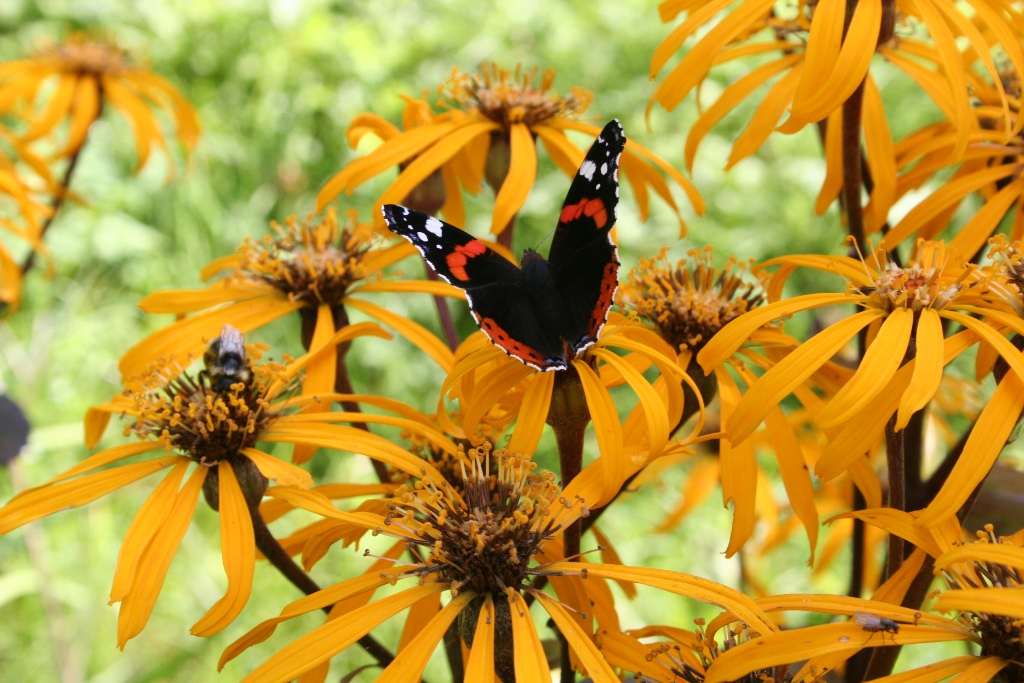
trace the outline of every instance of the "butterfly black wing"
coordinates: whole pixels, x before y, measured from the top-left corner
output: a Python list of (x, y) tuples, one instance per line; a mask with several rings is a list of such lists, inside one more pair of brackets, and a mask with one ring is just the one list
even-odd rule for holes
[(557, 331), (540, 323), (531, 300), (524, 292), (522, 271), (514, 264), (465, 231), (426, 214), (396, 205), (384, 205), (383, 215), (391, 231), (409, 240), (438, 275), (448, 283), (464, 290), (477, 323), (493, 343), (515, 358), (540, 370), (565, 368), (563, 347)]
[(612, 240), (610, 232), (615, 223), (619, 192), (618, 174), (620, 158), (626, 141), (620, 122), (613, 120), (607, 124), (589, 150), (571, 185), (562, 208), (548, 257), (567, 319), (561, 333), (576, 352), (594, 344), (607, 318), (617, 286), (618, 263), (616, 246)]

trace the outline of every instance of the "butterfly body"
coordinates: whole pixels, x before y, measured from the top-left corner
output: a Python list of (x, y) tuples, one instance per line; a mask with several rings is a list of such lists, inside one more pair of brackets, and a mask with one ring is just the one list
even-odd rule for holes
[(610, 122), (595, 141), (573, 181), (562, 208), (548, 258), (532, 250), (526, 250), (518, 267), (470, 234), (430, 216), (396, 205), (384, 205), (383, 212), (390, 229), (410, 241), (442, 279), (464, 290), (477, 324), (493, 343), (513, 357), (541, 371), (564, 370), (573, 357), (595, 343), (607, 317), (617, 285), (618, 254), (610, 233), (614, 224), (618, 193), (618, 161), (626, 141), (618, 121)]

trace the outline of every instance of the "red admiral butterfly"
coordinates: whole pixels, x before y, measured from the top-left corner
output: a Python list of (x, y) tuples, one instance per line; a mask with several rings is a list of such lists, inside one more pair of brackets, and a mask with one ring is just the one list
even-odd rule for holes
[(426, 214), (396, 205), (385, 205), (382, 211), (391, 231), (409, 240), (442, 279), (464, 290), (477, 323), (490, 340), (509, 355), (540, 371), (563, 370), (577, 353), (593, 345), (605, 323), (617, 286), (618, 263), (616, 246), (610, 236), (618, 200), (618, 166), (626, 141), (620, 122), (614, 120), (607, 124), (588, 152), (566, 196), (547, 259), (529, 248), (524, 252), (520, 268), (462, 230)]

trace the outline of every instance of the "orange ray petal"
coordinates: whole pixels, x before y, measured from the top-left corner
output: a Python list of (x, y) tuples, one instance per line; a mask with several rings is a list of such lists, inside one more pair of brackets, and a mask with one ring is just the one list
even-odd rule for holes
[(512, 627), (515, 677), (517, 681), (548, 681), (552, 679), (546, 656), (532, 620), (528, 606), (523, 598), (518, 593), (510, 592), (509, 597)]
[(880, 329), (868, 348), (855, 374), (818, 414), (814, 420), (824, 429), (835, 427), (844, 422), (853, 414), (875, 399), (878, 394), (887, 388), (896, 372), (904, 361), (914, 322), (914, 312), (905, 308), (896, 308), (883, 319)]
[(121, 546), (110, 592), (110, 604), (121, 601), (131, 589), (141, 553), (151, 540), (154, 535), (160, 531), (170, 511), (185, 473), (192, 460), (182, 456), (140, 508), (129, 527)]
[(524, 123), (513, 123), (510, 128), (510, 164), (508, 172), (502, 183), (495, 199), (490, 230), (491, 234), (500, 234), (509, 224), (524, 204), (536, 178), (537, 162), (535, 143), (529, 127)]
[(0, 536), (25, 524), (53, 513), (87, 504), (113, 491), (177, 462), (178, 458), (174, 456), (167, 456), (123, 466), (37, 489), (11, 500), (0, 509)]
[(542, 435), (550, 407), (555, 377), (555, 373), (537, 373), (532, 377), (524, 395), (513, 432), (507, 447), (509, 451), (521, 453), (534, 453)]
[(491, 594), (487, 594), (480, 608), (469, 657), (465, 673), (465, 681), (491, 681), (494, 677), (494, 639), (496, 614)]
[(570, 615), (560, 603), (543, 592), (538, 591), (534, 594), (538, 598), (543, 608), (547, 611), (583, 666), (590, 680), (596, 683), (620, 683), (620, 679), (613, 669), (604, 658), (601, 652), (593, 642), (591, 634), (585, 631), (574, 617)]
[(448, 628), (466, 605), (476, 594), (470, 590), (452, 599), (417, 635), (407, 646), (401, 650), (401, 655), (394, 660), (375, 681), (375, 683), (403, 683), (418, 680), (437, 644), (443, 637)]
[(118, 616), (118, 647), (123, 650), (125, 644), (145, 627), (163, 584), (167, 571), (193, 516), (200, 492), (209, 469), (205, 467), (197, 467), (183, 488), (178, 492), (158, 534), (154, 534), (139, 559), (133, 584), (130, 591), (122, 601)]
[(330, 621), (281, 648), (269, 659), (244, 678), (242, 683), (284, 683), (328, 659), (349, 646), (387, 619), (429, 595), (446, 590), (449, 585), (442, 583), (432, 583), (408, 589), (355, 610), (344, 618)]
[(227, 591), (190, 630), (193, 635), (204, 637), (220, 632), (234, 620), (245, 606), (251, 592), (255, 563), (255, 543), (253, 526), (245, 498), (230, 463), (223, 459), (218, 466), (219, 512), (221, 532), (221, 555), (228, 581)]

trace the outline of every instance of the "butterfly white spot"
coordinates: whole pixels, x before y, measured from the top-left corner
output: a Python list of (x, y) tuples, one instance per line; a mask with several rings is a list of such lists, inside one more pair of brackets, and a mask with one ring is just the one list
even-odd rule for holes
[(601, 188), (601, 184), (599, 182), (597, 185), (596, 183), (595, 189), (598, 190)]
[(442, 223), (437, 218), (429, 217), (426, 222), (424, 227), (431, 233), (437, 236), (437, 237), (441, 237), (442, 233)]
[(416, 232), (417, 236), (420, 241), (427, 242), (428, 240), (428, 236), (423, 232)]
[(585, 160), (581, 166), (579, 170), (579, 175), (586, 177), (588, 181), (592, 180), (594, 174), (597, 169), (596, 164), (589, 160)]
[(603, 163), (601, 167), (601, 174), (602, 176), (607, 175), (608, 170), (608, 166), (607, 163)]

